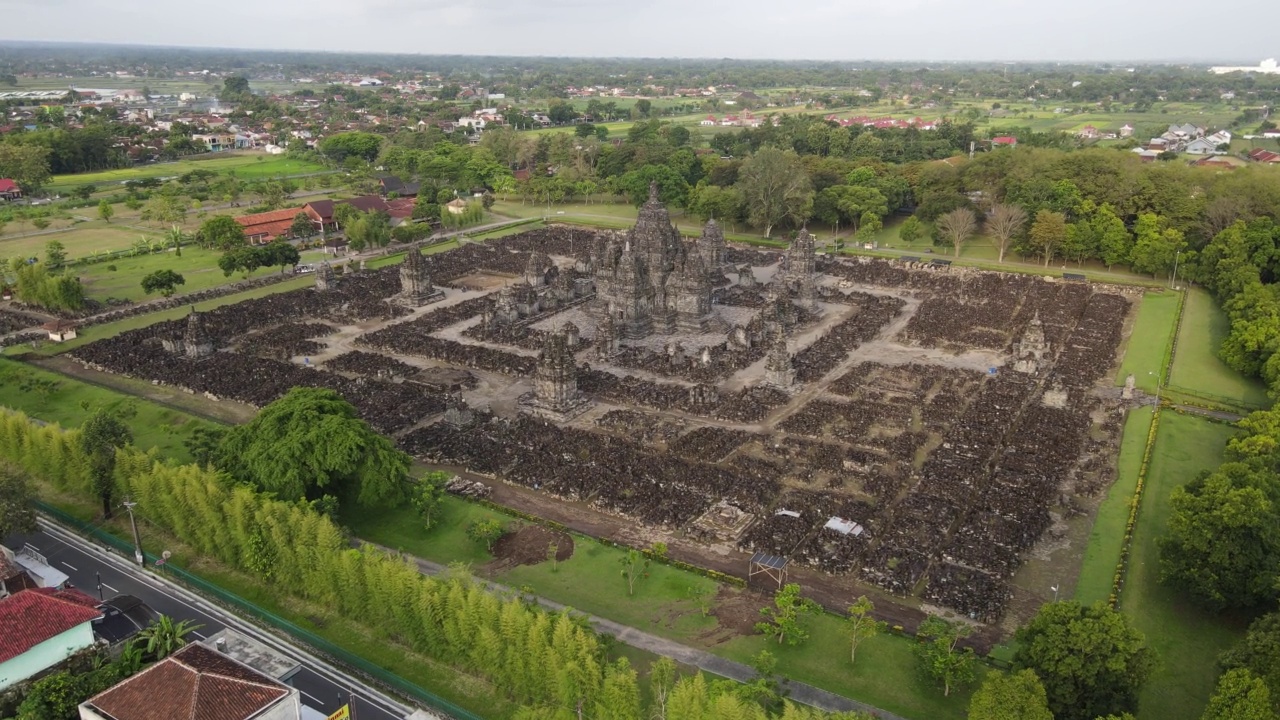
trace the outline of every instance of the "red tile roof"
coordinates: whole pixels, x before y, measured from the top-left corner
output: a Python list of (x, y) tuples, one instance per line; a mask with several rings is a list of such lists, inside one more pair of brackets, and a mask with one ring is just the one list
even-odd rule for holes
[(96, 609), (100, 603), (100, 601), (74, 588), (66, 588), (62, 589), (50, 588), (36, 588), (29, 591), (81, 605), (87, 607)]
[(394, 218), (401, 219), (407, 219), (412, 217), (415, 205), (415, 199), (406, 197), (393, 200), (387, 202), (389, 215)]
[(328, 223), (333, 220), (334, 200), (318, 200), (307, 203), (304, 208), (313, 219)]
[(236, 222), (243, 226), (246, 235), (251, 236), (265, 234), (269, 237), (273, 238), (287, 235), (297, 213), (302, 212), (302, 208), (288, 208), (279, 210), (243, 216), (235, 218)]
[(37, 645), (82, 624), (88, 623), (103, 614), (95, 609), (73, 602), (41, 593), (25, 590), (0, 601), (0, 663), (5, 662), (26, 652)]
[(252, 717), (290, 694), (284, 685), (201, 644), (190, 644), (157, 664), (90, 699), (87, 703), (116, 720), (243, 720)]
[(1001, 136), (993, 138), (992, 143), (1000, 145), (1016, 145), (1017, 141), (1015, 137), (1009, 136)]
[(14, 192), (19, 190), (19, 187), (14, 180), (5, 178), (7, 179), (0, 179), (0, 192)]

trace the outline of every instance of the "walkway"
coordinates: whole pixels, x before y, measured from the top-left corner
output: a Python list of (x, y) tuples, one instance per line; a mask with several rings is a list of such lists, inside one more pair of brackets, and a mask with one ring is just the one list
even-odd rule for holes
[[(744, 683), (756, 678), (756, 672), (749, 666), (594, 615), (583, 614), (597, 632), (609, 635), (630, 646), (672, 659), (679, 663), (697, 667), (707, 672)], [(855, 711), (869, 713), (884, 720), (906, 720), (901, 717), (879, 708), (796, 681), (789, 681), (786, 685), (791, 700), (830, 712), (844, 712)], [(444, 575), (449, 568), (437, 563), (414, 557), (414, 561), (422, 574), (430, 576)], [(511, 587), (485, 580), (484, 585), (494, 593), (515, 595), (519, 594)], [(535, 600), (544, 608), (556, 612), (564, 610), (567, 606), (535, 595)], [(393, 554), (399, 554), (391, 549), (377, 544), (373, 545)]]

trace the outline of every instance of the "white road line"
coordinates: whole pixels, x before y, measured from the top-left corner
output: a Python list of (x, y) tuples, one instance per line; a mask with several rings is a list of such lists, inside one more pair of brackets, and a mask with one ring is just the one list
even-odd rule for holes
[(192, 630), (189, 633), (201, 639), (206, 639), (206, 636), (198, 631)]
[(61, 565), (62, 564), (71, 569), (74, 571), (78, 572), (78, 568), (64, 561), (61, 561)]
[(322, 705), (321, 701), (305, 691), (299, 690), (300, 693), (318, 705)]
[(102, 583), (102, 587), (113, 592), (114, 593), (119, 593), (119, 591), (115, 588), (105, 583)]

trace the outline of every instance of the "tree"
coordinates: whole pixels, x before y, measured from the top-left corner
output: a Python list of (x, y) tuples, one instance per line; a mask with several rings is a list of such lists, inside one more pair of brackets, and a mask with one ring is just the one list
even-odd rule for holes
[(664, 656), (651, 663), (649, 671), (650, 685), (650, 693), (656, 718), (663, 720), (667, 719), (667, 708), (669, 699), (678, 677), (678, 670), (674, 660)]
[(621, 574), (626, 579), (629, 597), (633, 595), (637, 580), (647, 576), (647, 569), (650, 563), (650, 558), (638, 550), (630, 548), (619, 561), (622, 566)]
[(342, 163), (347, 159), (352, 157), (361, 159), (368, 162), (372, 162), (378, 157), (383, 139), (379, 135), (363, 132), (348, 132), (329, 136), (320, 141), (318, 149), (322, 155), (337, 163)]
[(922, 672), (928, 677), (943, 684), (944, 696), (948, 696), (952, 688), (972, 681), (975, 675), (976, 656), (971, 648), (959, 648), (958, 643), (972, 632), (972, 627), (959, 623), (952, 623), (936, 616), (930, 616), (918, 627), (915, 650)]
[(219, 94), (219, 99), (228, 102), (242, 102), (248, 100), (251, 96), (251, 91), (248, 79), (245, 77), (237, 75), (233, 75), (225, 78), (223, 82), (223, 87)]
[(1101, 715), (1130, 711), (1136, 706), (1137, 692), (1150, 673), (1154, 660), (1141, 632), (1132, 627), (1128, 618), (1102, 602), (1086, 607), (1073, 600), (1045, 604), (1033, 619), (1015, 633), (1019, 645), (1014, 658), (1014, 668), (1034, 670), (1044, 686), (1051, 710), (1057, 720), (1091, 720)]
[(431, 529), (438, 521), (438, 516), (446, 494), (445, 487), (450, 477), (447, 473), (439, 472), (429, 472), (419, 481), (412, 494), (411, 501), (415, 509), (423, 520), (426, 529)]
[(282, 397), (263, 408), (252, 421), (229, 430), (220, 447), (216, 464), (234, 477), (285, 500), (316, 499), (325, 494), (355, 494), (358, 504), (372, 507), (392, 505), (404, 499), (411, 459), (359, 418), (354, 407), (331, 389), (294, 387)]
[(935, 226), (940, 236), (953, 246), (955, 257), (959, 257), (961, 247), (973, 236), (977, 229), (977, 219), (975, 214), (970, 208), (957, 208), (939, 217), (935, 222)]
[(158, 619), (153, 622), (139, 633), (137, 639), (144, 649), (145, 653), (156, 660), (161, 660), (187, 644), (186, 636), (202, 627), (189, 620), (184, 620), (176, 622), (171, 617), (161, 614)]
[(52, 177), (50, 167), (50, 148), (41, 145), (9, 142), (0, 144), (0, 178), (12, 179), (26, 195), (36, 195)]
[(45, 265), (52, 271), (59, 270), (65, 266), (67, 259), (66, 248), (62, 242), (55, 240), (50, 240), (45, 245)]
[(1280, 575), (1280, 515), (1272, 499), (1280, 490), (1280, 480), (1271, 470), (1240, 462), (1227, 462), (1214, 472), (1175, 489), (1170, 498), (1172, 511), (1165, 536), (1160, 539), (1161, 579), (1187, 592), (1194, 601), (1215, 612), (1230, 608), (1246, 608), (1273, 601), (1276, 582)]
[(380, 212), (372, 211), (366, 213), (346, 226), (346, 233), (351, 249), (358, 251), (367, 248), (374, 248), (383, 247), (391, 241), (391, 228), (386, 215)]
[(169, 269), (161, 269), (144, 276), (141, 281), (141, 287), (147, 295), (158, 291), (163, 297), (167, 298), (173, 295), (177, 286), (185, 284), (185, 279), (181, 274)]
[(913, 215), (905, 220), (899, 229), (899, 238), (904, 242), (909, 244), (914, 242), (922, 237), (924, 233), (921, 221)]
[(992, 239), (998, 251), (998, 262), (1002, 262), (1013, 241), (1025, 228), (1028, 218), (1026, 211), (1020, 206), (1012, 204), (998, 203), (993, 205), (987, 216), (985, 223), (986, 232)]
[(1270, 690), (1264, 682), (1247, 669), (1235, 669), (1226, 672), (1219, 678), (1215, 692), (1200, 720), (1276, 720), (1277, 715), (1273, 707)]
[(639, 99), (635, 104), (635, 108), (641, 117), (649, 118), (652, 106), (652, 102), (647, 99)]
[(246, 241), (243, 226), (236, 222), (234, 218), (224, 215), (219, 215), (206, 220), (201, 226), (197, 234), (199, 244), (203, 247), (224, 251), (231, 250), (245, 245)]
[(1098, 240), (1101, 259), (1110, 269), (1113, 265), (1129, 263), (1132, 247), (1132, 238), (1122, 219), (1115, 212), (1114, 208), (1108, 204), (1103, 204), (1096, 212), (1092, 221), (1094, 232)]
[(865, 596), (860, 596), (855, 603), (848, 608), (848, 619), (851, 644), (851, 664), (856, 663), (856, 650), (862, 642), (880, 634), (886, 629), (887, 623), (875, 620), (870, 614), (874, 607), (872, 602)]
[(193, 428), (188, 436), (183, 442), (184, 446), (199, 466), (206, 466), (213, 462), (217, 454), (218, 448), (226, 432), (225, 428), (201, 424)]
[(309, 215), (304, 212), (299, 212), (294, 217), (290, 227), (290, 236), (294, 238), (307, 238), (316, 234), (316, 228)]
[(1049, 709), (1045, 690), (1034, 671), (1025, 669), (1009, 674), (990, 673), (971, 699), (966, 720), (1055, 720)]
[(283, 272), (286, 267), (296, 266), (300, 262), (301, 257), (297, 247), (286, 241), (278, 239), (257, 249), (261, 257), (261, 266), (279, 266)]
[(238, 271), (243, 271), (246, 276), (262, 266), (268, 258), (261, 248), (244, 245), (227, 251), (217, 260), (218, 267), (224, 272), (224, 276), (229, 276)]
[(4, 538), (16, 533), (26, 533), (36, 530), (36, 517), (30, 502), (32, 493), (24, 475), (17, 468), (4, 464), (0, 464), (0, 538)]
[(87, 460), (89, 478), (102, 504), (104, 518), (112, 518), (112, 502), (115, 489), (114, 473), (117, 451), (133, 441), (132, 432), (115, 413), (101, 407), (91, 415), (82, 426), (79, 438), (80, 448)]
[(1241, 669), (1247, 670), (1266, 684), (1273, 698), (1280, 696), (1280, 613), (1272, 612), (1252, 621), (1244, 638), (1219, 658), (1219, 664), (1226, 671)]
[(736, 187), (741, 193), (748, 211), (748, 219), (752, 225), (764, 229), (766, 237), (770, 237), (774, 227), (783, 222), (798, 224), (809, 216), (813, 201), (813, 194), (807, 172), (794, 151), (765, 146), (743, 162)]
[(808, 633), (803, 624), (804, 618), (819, 611), (817, 603), (801, 596), (800, 584), (788, 583), (775, 594), (773, 606), (764, 608), (759, 611), (765, 620), (756, 624), (755, 629), (763, 634), (775, 637), (780, 644), (784, 642), (790, 645), (798, 645), (808, 638)]
[(481, 520), (474, 520), (466, 527), (466, 534), (468, 538), (475, 542), (485, 545), (487, 551), (492, 552), (493, 546), (505, 533), (505, 526), (501, 521), (495, 518), (488, 518)]
[(1160, 273), (1168, 273), (1174, 265), (1178, 254), (1187, 247), (1182, 232), (1173, 228), (1160, 229), (1158, 222), (1145, 222), (1144, 218), (1153, 217), (1145, 213), (1135, 225), (1136, 240), (1131, 252), (1131, 267), (1135, 272), (1150, 273), (1154, 277)]
[(105, 199), (104, 199), (99, 202), (97, 212), (100, 219), (109, 223), (114, 215), (114, 210), (111, 204)]
[(1029, 234), (1030, 247), (1035, 251), (1041, 254), (1044, 260), (1044, 266), (1047, 267), (1057, 250), (1067, 238), (1067, 229), (1066, 218), (1063, 213), (1043, 209), (1037, 212)]

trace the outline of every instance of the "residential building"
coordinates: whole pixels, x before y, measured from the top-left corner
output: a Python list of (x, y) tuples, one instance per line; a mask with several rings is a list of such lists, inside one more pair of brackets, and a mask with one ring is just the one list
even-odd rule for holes
[(1280, 163), (1280, 153), (1277, 153), (1259, 148), (1248, 153), (1248, 157), (1254, 161), (1269, 164), (1275, 164)]
[(13, 560), (12, 553), (0, 545), (0, 599), (23, 590), (39, 587), (20, 565)]
[(278, 239), (287, 239), (290, 235), (290, 230), (295, 217), (304, 209), (295, 207), (238, 217), (234, 220), (243, 227), (246, 238), (250, 244), (266, 244)]
[(467, 202), (459, 198), (455, 198), (444, 206), (450, 214), (460, 215), (467, 210)]
[(420, 187), (419, 183), (413, 182), (406, 182), (394, 175), (384, 175), (379, 177), (379, 184), (380, 192), (384, 197), (392, 193), (402, 197), (416, 197)]
[(1135, 130), (1133, 126), (1128, 124), (1124, 124), (1120, 129), (1119, 134), (1121, 138), (1132, 136)]
[(64, 319), (56, 319), (45, 323), (40, 327), (48, 333), (49, 340), (53, 342), (63, 342), (77, 338), (77, 326), (75, 322)]
[(15, 553), (0, 545), (0, 551), (24, 570), (28, 577), (40, 588), (50, 588), (59, 589), (65, 587), (69, 578), (65, 573), (53, 567), (45, 556), (30, 544), (26, 544)]
[(993, 147), (1016, 147), (1017, 143), (1017, 139), (1012, 136), (999, 136), (992, 139), (992, 143)]
[(220, 720), (297, 720), (302, 716), (299, 692), (224, 653), (200, 643), (192, 643), (152, 666), (86, 701), (79, 706), (80, 720), (170, 720), (174, 718), (216, 718)]
[(210, 133), (206, 134), (192, 134), (192, 141), (196, 143), (203, 143), (210, 152), (222, 152), (247, 147), (247, 139), (242, 143), (237, 135), (233, 133)]
[(77, 599), (68, 591), (34, 589), (22, 591), (0, 600), (0, 690), (37, 675), (59, 664), (95, 643), (91, 621), (101, 616), (101, 612), (92, 607), (92, 597), (87, 605)]
[(713, 115), (709, 115), (700, 122), (700, 126), (715, 126), (718, 122), (717, 118)]

